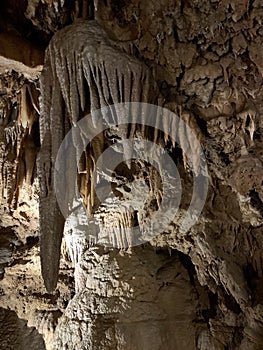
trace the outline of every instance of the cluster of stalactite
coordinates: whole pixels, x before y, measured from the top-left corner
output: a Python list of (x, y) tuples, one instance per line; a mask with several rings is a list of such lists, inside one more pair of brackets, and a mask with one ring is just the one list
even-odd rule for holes
[[(96, 131), (103, 121), (109, 122), (111, 118), (115, 119), (113, 124), (117, 125), (121, 123), (121, 117), (112, 109), (111, 117), (103, 108), (124, 102), (139, 102), (158, 105), (168, 108), (180, 115), (172, 127), (165, 122), (158, 113), (154, 116), (155, 127), (145, 127), (147, 120), (143, 121), (138, 125), (137, 114), (133, 112), (131, 124), (124, 130), (124, 138), (130, 139), (139, 134), (152, 142), (166, 146), (170, 143), (174, 148), (178, 139), (184, 154), (184, 164), (187, 165), (187, 154), (191, 154), (192, 167), (196, 174), (199, 170), (201, 133), (193, 116), (172, 104), (166, 104), (158, 89), (157, 85), (150, 70), (139, 60), (129, 55), (116, 47), (116, 43), (110, 40), (102, 28), (94, 21), (78, 21), (72, 25), (62, 30), (54, 36), (47, 50), (45, 64), (41, 79), (41, 111), (40, 126), (41, 148), (39, 161), (40, 201), (40, 217), (42, 269), (47, 288), (52, 290), (56, 283), (60, 252), (60, 247), (64, 226), (64, 219), (58, 207), (55, 193), (53, 176), (55, 168), (55, 162), (58, 150), (65, 136), (72, 126), (76, 125), (81, 118), (96, 110), (101, 109), (101, 119), (92, 116), (88, 132), (94, 135), (93, 139), (82, 155), (78, 168), (80, 193), (82, 193), (84, 202), (90, 213), (94, 211), (96, 204), (95, 187), (96, 183), (93, 174), (98, 158), (110, 142), (106, 132), (101, 132), (96, 137)], [(185, 122), (196, 131), (197, 136), (194, 140), (187, 129)], [(132, 148), (124, 148), (123, 152), (127, 154), (132, 158)], [(158, 203), (160, 201), (158, 189), (156, 191)], [(169, 132), (173, 134), (173, 139), (168, 136)], [(117, 135), (123, 132), (120, 128)], [(131, 216), (127, 221), (133, 221)]]
[(34, 177), (37, 151), (39, 146), (38, 135), (38, 91), (34, 83), (29, 82), (20, 77), (14, 83), (14, 78), (10, 79), (7, 75), (1, 79), (0, 114), (0, 145), (1, 149), (0, 164), (0, 183), (1, 201), (3, 206), (9, 209), (15, 209), (17, 205), (19, 196), (19, 190), (24, 183), (31, 185)]

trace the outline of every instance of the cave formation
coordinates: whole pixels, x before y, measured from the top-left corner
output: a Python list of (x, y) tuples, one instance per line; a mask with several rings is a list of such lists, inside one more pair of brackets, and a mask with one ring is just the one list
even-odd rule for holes
[[(263, 211), (262, 120), (263, 75), (262, 38), (263, 9), (260, 1), (139, 1), (65, 1), (64, 0), (2, 1), (0, 8), (0, 187), (1, 193), (0, 240), (1, 316), (0, 349), (46, 348), (52, 349), (263, 349), (262, 317), (263, 287), (262, 239)], [(176, 165), (182, 186), (182, 196), (178, 215), (162, 233), (135, 247), (127, 237), (134, 226), (142, 227), (160, 207), (164, 199), (163, 180), (156, 168), (143, 158), (146, 148), (135, 152), (127, 141), (135, 138), (153, 143), (168, 154)], [(78, 211), (69, 218), (62, 215), (55, 191), (56, 158), (65, 136), (84, 118), (91, 115), (86, 127), (96, 136), (82, 150), (77, 167), (76, 186), (62, 194), (68, 204), (68, 197), (78, 192), (89, 217), (95, 218), (86, 233)], [(197, 222), (187, 230), (182, 230), (180, 218), (187, 215), (196, 179), (208, 182), (208, 193), (197, 193), (196, 204), (205, 196), (205, 202)], [(102, 153), (119, 142), (123, 147), (115, 152), (134, 159), (120, 163), (110, 176), (105, 172), (94, 177), (94, 170)], [(139, 110), (137, 104), (131, 124), (122, 125), (117, 106), (127, 102), (149, 103), (167, 112), (154, 114), (152, 126), (147, 125), (150, 109)], [(103, 175), (109, 178), (116, 201), (102, 203), (95, 190), (97, 185), (104, 189)], [(103, 122), (109, 123), (107, 111), (115, 118), (111, 126), (96, 135)], [(165, 113), (173, 115), (173, 128), (166, 123)], [(135, 118), (140, 111), (145, 117), (146, 126)], [(65, 159), (70, 174), (72, 158)], [(199, 158), (202, 152), (208, 171), (204, 171), (204, 162)]]

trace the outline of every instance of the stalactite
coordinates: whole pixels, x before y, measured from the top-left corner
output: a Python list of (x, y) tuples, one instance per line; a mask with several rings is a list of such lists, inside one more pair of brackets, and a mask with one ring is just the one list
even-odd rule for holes
[(75, 21), (79, 18), (85, 19), (89, 18), (90, 19), (94, 19), (94, 1), (92, 0), (75, 0), (75, 6), (73, 14), (72, 12), (73, 21)]
[(72, 231), (68, 231), (65, 235), (66, 244), (66, 248), (69, 253), (70, 258), (72, 262), (73, 262), (75, 266), (80, 262), (82, 254), (83, 254), (84, 250), (88, 247), (90, 242), (87, 242), (86, 237), (83, 235), (77, 235), (72, 233)]
[[(109, 118), (117, 125), (123, 123), (117, 111), (111, 106), (112, 113), (110, 117), (102, 108), (123, 102), (146, 102), (158, 105), (164, 105), (164, 100), (158, 90), (157, 85), (149, 69), (141, 62), (116, 48), (116, 43), (111, 41), (106, 34), (95, 21), (76, 21), (73, 25), (62, 30), (53, 37), (47, 51), (44, 70), (41, 79), (41, 86), (42, 96), (40, 126), (42, 147), (39, 159), (40, 201), (41, 258), (43, 274), (47, 288), (52, 291), (55, 287), (58, 273), (61, 240), (63, 229), (63, 220), (56, 203), (53, 179), (54, 163), (60, 144), (67, 132), (65, 125), (74, 126), (84, 115), (101, 108), (102, 117), (108, 122)], [(117, 133), (122, 138), (131, 138), (137, 134), (163, 145), (162, 134), (159, 129), (164, 129), (164, 145), (169, 141), (168, 133), (171, 128), (175, 135), (180, 134), (180, 142), (184, 154), (191, 152), (197, 157), (200, 150), (191, 141), (191, 135), (189, 135), (183, 120), (187, 119), (188, 124), (192, 127), (192, 116), (183, 114), (184, 119), (175, 126), (164, 124), (160, 113), (155, 114), (156, 126), (152, 135), (149, 127), (138, 125), (136, 119), (137, 113), (145, 112), (145, 119), (148, 111), (135, 110), (141, 107), (134, 106), (133, 116), (135, 119), (131, 125), (123, 130), (119, 127)], [(95, 137), (87, 148), (85, 157), (82, 157), (79, 166), (79, 186), (89, 213), (92, 213), (96, 202), (95, 187), (97, 180), (93, 175), (97, 159), (104, 150), (106, 139), (106, 133), (101, 133)], [(128, 236), (125, 225), (132, 223), (134, 213), (124, 213), (119, 217), (112, 220), (113, 224), (111, 242), (121, 247), (126, 246), (133, 239)], [(96, 129), (103, 120), (96, 119), (96, 115), (92, 115), (89, 131), (96, 136)], [(133, 151), (130, 145), (124, 143), (124, 154), (132, 159)], [(154, 188), (154, 193), (160, 206), (161, 194), (158, 189)], [(131, 170), (131, 161), (127, 161), (127, 166)], [(198, 164), (194, 162), (194, 169), (198, 170)], [(171, 140), (174, 147), (176, 140)], [(187, 160), (185, 155), (185, 165)], [(104, 215), (104, 220), (108, 220)]]
[[(196, 176), (199, 172), (200, 161), (200, 157), (201, 147), (200, 142), (202, 138), (202, 134), (192, 114), (188, 112), (184, 112), (180, 111), (180, 120), (183, 120), (186, 124), (187, 126), (184, 133), (179, 133), (179, 139), (183, 141), (187, 142), (187, 146), (182, 145), (182, 149), (184, 154), (190, 154), (190, 159), (193, 170)], [(193, 136), (193, 132), (195, 136), (194, 138)]]
[[(12, 80), (7, 73), (2, 78), (7, 88), (6, 93), (0, 98), (0, 105), (3, 105), (3, 109), (0, 109), (0, 122), (1, 126), (0, 135), (1, 152), (0, 159), (0, 180), (1, 204), (8, 210), (16, 210), (19, 199), (19, 192), (24, 183), (31, 184), (35, 164), (37, 149), (32, 131), (33, 124), (37, 122), (39, 110), (38, 109), (38, 92), (34, 83), (28, 81), (24, 78), (12, 76)], [(15, 85), (17, 91), (21, 92), (17, 94), (13, 95), (13, 85)]]
[[(62, 97), (69, 115), (71, 125), (75, 125), (87, 107), (90, 111), (115, 103), (126, 101), (140, 101), (138, 97), (142, 96), (150, 102), (154, 103), (158, 95), (155, 82), (148, 77), (148, 85), (141, 87), (140, 80), (141, 75), (150, 75), (145, 66), (135, 59), (121, 53), (112, 47), (103, 30), (94, 22), (86, 23), (77, 23), (72, 26), (61, 31), (51, 41), (46, 58), (46, 62), (42, 78), (42, 98), (40, 127), (42, 147), (39, 162), (39, 174), (41, 194), (40, 202), (41, 248), (42, 270), (48, 291), (54, 289), (57, 277), (60, 251), (59, 250), (63, 228), (63, 220), (55, 218), (54, 211), (60, 217), (55, 200), (52, 176), (54, 169), (54, 163), (50, 163), (50, 159), (55, 159), (59, 147), (65, 132), (61, 127), (64, 123), (64, 115)], [(95, 201), (95, 195), (94, 191), (95, 183), (92, 174), (95, 165), (91, 165), (87, 170), (86, 189), (91, 191), (84, 196), (90, 213)], [(92, 163), (94, 164), (104, 146), (103, 133), (92, 141), (92, 152), (94, 156)], [(131, 86), (129, 77), (131, 72), (135, 72), (133, 86)], [(117, 81), (122, 83), (122, 96), (118, 91)], [(86, 85), (90, 91), (85, 91)], [(112, 66), (113, 61), (116, 71)], [(95, 129), (97, 121), (94, 121)], [(85, 96), (89, 96), (88, 101)]]
[(26, 84), (21, 88), (20, 101), (20, 110), (18, 122), (20, 124), (25, 128), (29, 128), (29, 135), (31, 132), (31, 130), (34, 122), (37, 120), (39, 111), (38, 108), (38, 102), (37, 100), (38, 98), (36, 90), (32, 87), (32, 85)]
[[(54, 168), (54, 164), (56, 157), (56, 153), (63, 139), (63, 135), (64, 131), (61, 127), (64, 123), (62, 118), (63, 108), (62, 96), (57, 78), (50, 75), (51, 66), (48, 66), (49, 60), (49, 56), (46, 61), (46, 66), (42, 75), (42, 96), (43, 100), (40, 106), (40, 112), (46, 119), (40, 118), (40, 136), (42, 144), (41, 150), (39, 156), (38, 169), (38, 173), (40, 185), (40, 227), (41, 233), (40, 237), (41, 251), (41, 260), (42, 272), (47, 290), (51, 291), (55, 288), (57, 281), (61, 243), (64, 226), (64, 219), (59, 209), (53, 188), (54, 184), (53, 174)], [(51, 140), (53, 134), (56, 137)], [(45, 101), (49, 101), (48, 105)]]
[(24, 138), (25, 133), (23, 128), (15, 122), (12, 122), (11, 125), (7, 125), (3, 130), (3, 137), (1, 141), (2, 146), (1, 159), (1, 182), (2, 192), (3, 196), (1, 197), (3, 206), (6, 202), (13, 210), (16, 206), (16, 201), (12, 202), (16, 197), (17, 188), (18, 172), (19, 158), (21, 153), (21, 149)]

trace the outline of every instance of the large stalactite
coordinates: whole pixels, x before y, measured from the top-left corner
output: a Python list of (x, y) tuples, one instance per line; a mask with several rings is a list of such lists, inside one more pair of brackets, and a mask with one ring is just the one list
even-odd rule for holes
[[(3, 0), (0, 5), (0, 176), (1, 206), (0, 229), (0, 297), (2, 308), (15, 310), (19, 317), (27, 319), (44, 337), (47, 349), (187, 349), (262, 349), (262, 277), (263, 273), (262, 212), (262, 143), (262, 5), (259, 0), (247, 1), (134, 1), (46, 0)], [(135, 122), (120, 129), (117, 119), (113, 127), (99, 134), (83, 152), (78, 165), (76, 193), (80, 194), (89, 215), (95, 218), (100, 230), (83, 235), (80, 224), (74, 233), (74, 221), (78, 220), (70, 203), (68, 211), (71, 215), (66, 221), (60, 212), (56, 199), (54, 179), (56, 156), (61, 143), (69, 130), (91, 113), (89, 128), (92, 134), (100, 126), (95, 111), (121, 102), (147, 102), (172, 111), (194, 131), (197, 142), (192, 143), (184, 123), (175, 123), (172, 131), (162, 118), (156, 119), (155, 127), (145, 128)], [(183, 195), (178, 217), (164, 232), (139, 247), (129, 247), (129, 229), (144, 222), (160, 207), (163, 199), (162, 180), (157, 170), (146, 161), (123, 162), (110, 177), (116, 202), (101, 203), (95, 189), (102, 177), (95, 178), (93, 172), (101, 153), (116, 143), (134, 137), (153, 142), (162, 147), (174, 160), (182, 182)], [(196, 225), (186, 232), (180, 229), (180, 219), (187, 211), (193, 187), (193, 180), (199, 176), (199, 142), (203, 147), (209, 171), (209, 189), (203, 210)], [(38, 253), (38, 222), (37, 205), (40, 186), (40, 237), (42, 269), (46, 290), (40, 276)], [(131, 146), (123, 146), (117, 152), (132, 156)], [(44, 48), (48, 45), (44, 66), (39, 86), (39, 76), (42, 69)], [(193, 157), (191, 165), (187, 156), (190, 152)], [(5, 339), (10, 335), (1, 333), (0, 338)], [(38, 156), (38, 177), (36, 171), (36, 157)], [(136, 209), (129, 210), (136, 200)], [(102, 119), (107, 122), (108, 115), (102, 115)], [(112, 242), (120, 249), (110, 248)], [(101, 247), (98, 242), (105, 243), (106, 248)]]
[[(165, 103), (149, 68), (144, 64), (116, 47), (116, 42), (110, 40), (104, 30), (94, 21), (78, 21), (73, 25), (61, 31), (53, 37), (48, 49), (41, 81), (41, 107), (40, 128), (42, 145), (39, 160), (40, 207), (41, 253), (43, 275), (48, 290), (53, 290), (56, 286), (59, 264), (60, 248), (64, 226), (64, 220), (57, 204), (54, 181), (55, 163), (59, 148), (63, 140), (70, 128), (75, 126), (82, 117), (99, 109), (103, 110), (101, 118), (107, 120), (108, 116), (103, 114), (104, 107), (125, 102), (139, 102), (165, 106)], [(84, 197), (84, 202), (89, 211), (93, 211), (96, 181), (92, 177), (96, 162), (106, 146), (105, 133), (103, 132), (93, 139), (82, 160), (80, 179), (81, 186), (80, 190)], [(175, 111), (181, 113), (182, 120), (175, 121), (173, 147), (177, 135), (183, 151), (186, 166), (187, 162), (186, 155), (190, 148), (193, 155), (194, 168), (198, 173), (199, 169), (200, 148), (199, 142), (192, 139), (185, 127), (184, 120), (197, 132), (199, 139), (201, 133), (193, 117), (188, 113), (183, 113), (174, 103), (173, 107)], [(133, 138), (137, 130), (141, 132), (143, 137), (149, 139), (154, 142), (167, 144), (170, 139), (168, 135), (170, 126), (164, 120), (154, 120), (156, 127), (151, 129), (139, 126), (137, 113), (133, 113), (132, 127), (127, 129), (124, 134), (129, 138)], [(92, 120), (93, 125), (88, 126), (96, 132), (96, 127), (103, 120), (93, 120), (97, 115), (93, 115)], [(121, 121), (117, 110), (115, 124), (117, 128)], [(124, 220), (120, 218), (119, 223), (120, 228), (125, 229)], [(134, 212), (130, 212), (128, 220), (133, 221)], [(154, 193), (157, 197), (160, 189), (156, 188)], [(164, 135), (160, 134), (160, 129), (164, 129)], [(129, 153), (128, 149), (123, 151)]]
[[(147, 68), (135, 59), (124, 54), (112, 46), (104, 31), (100, 28), (96, 22), (80, 22), (60, 32), (53, 38), (48, 50), (42, 80), (42, 101), (40, 125), (42, 147), (39, 161), (40, 201), (41, 253), (43, 274), (48, 291), (54, 289), (56, 285), (60, 253), (60, 248), (64, 224), (64, 220), (56, 203), (54, 184), (54, 164), (60, 144), (71, 126), (75, 125), (84, 113), (116, 103), (126, 101), (141, 101), (156, 102), (158, 97), (158, 89), (153, 87), (156, 85)], [(86, 182), (90, 189), (92, 181), (90, 174), (94, 167), (93, 159), (102, 152), (104, 145), (103, 134), (97, 143), (91, 145), (91, 152), (94, 157), (87, 153), (86, 166), (87, 175)], [(90, 203), (89, 206), (93, 206), (92, 193), (86, 193), (85, 195)], [(145, 81), (145, 85), (140, 83)]]

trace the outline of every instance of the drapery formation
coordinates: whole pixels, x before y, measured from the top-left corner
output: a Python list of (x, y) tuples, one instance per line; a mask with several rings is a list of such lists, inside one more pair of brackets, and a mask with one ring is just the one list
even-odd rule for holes
[[(148, 67), (139, 60), (130, 56), (115, 46), (115, 42), (111, 41), (106, 34), (95, 21), (77, 21), (76, 23), (58, 32), (52, 39), (46, 54), (45, 64), (41, 80), (41, 110), (40, 124), (41, 150), (39, 160), (41, 251), (42, 269), (47, 290), (53, 290), (56, 284), (58, 272), (61, 241), (64, 227), (64, 219), (57, 205), (54, 187), (54, 169), (57, 153), (65, 135), (84, 116), (91, 112), (101, 108), (123, 102), (145, 102), (158, 105), (165, 105), (164, 99), (160, 94), (156, 83)], [(100, 133), (92, 141), (82, 156), (79, 167), (79, 175), (80, 191), (83, 195), (85, 204), (91, 213), (95, 197), (94, 190), (95, 184), (92, 175), (96, 161), (105, 147), (105, 133)], [(162, 137), (165, 145), (169, 140), (167, 135), (171, 126), (163, 123), (164, 134), (160, 134), (159, 127), (163, 120), (156, 120), (157, 127), (153, 130), (149, 130), (136, 124), (136, 119), (125, 133), (127, 138), (133, 137), (137, 129), (145, 136), (158, 143)], [(200, 152), (199, 145), (192, 142), (183, 122), (179, 123), (173, 134), (178, 134), (181, 146), (184, 152), (184, 161), (186, 166), (185, 153), (191, 149), (192, 154)], [(182, 113), (182, 120), (187, 121), (190, 126), (197, 128), (193, 119), (189, 113)], [(96, 134), (96, 128), (101, 121), (93, 118), (91, 126)], [(193, 161), (193, 168), (198, 170), (198, 162)], [(175, 106), (167, 106), (177, 111)], [(119, 123), (117, 115), (116, 126)], [(172, 143), (175, 147), (175, 137)]]

